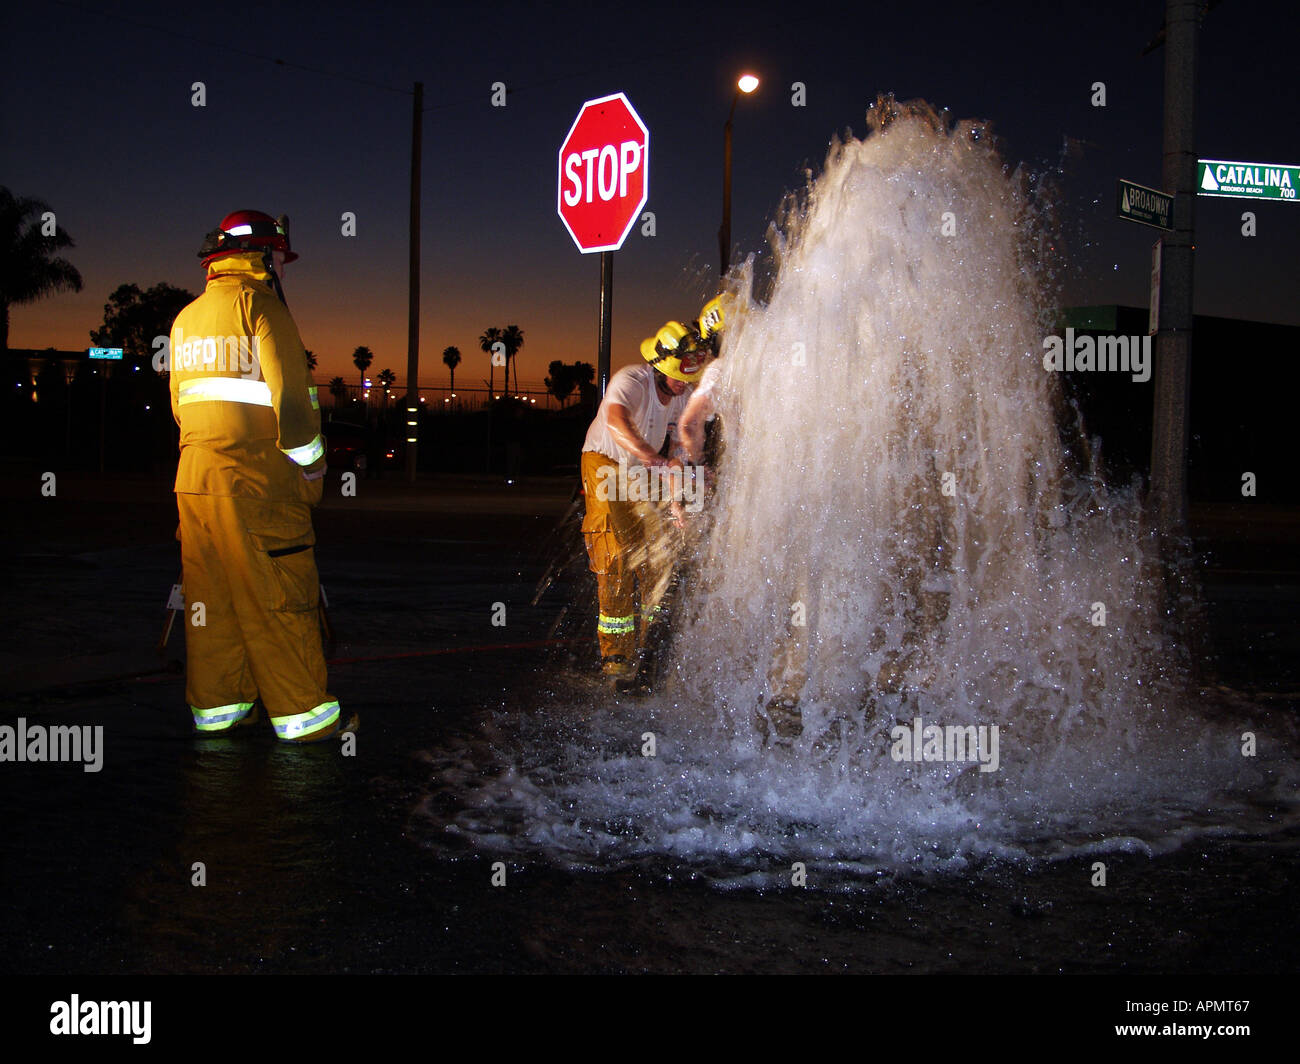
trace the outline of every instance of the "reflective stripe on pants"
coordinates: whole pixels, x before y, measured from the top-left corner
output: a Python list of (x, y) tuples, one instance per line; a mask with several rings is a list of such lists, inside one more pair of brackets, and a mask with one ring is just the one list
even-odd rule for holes
[(191, 706), (196, 730), (203, 732), (214, 732), (226, 730), (230, 728), (248, 715), (254, 705), (252, 701), (235, 703), (207, 709)]
[(340, 707), (338, 702), (330, 701), (305, 712), (272, 720), (278, 738), (283, 740), (300, 741), (331, 726), (340, 716)]
[(611, 617), (602, 613), (598, 614), (598, 632), (613, 634), (629, 633), (635, 631), (636, 623), (635, 615)]

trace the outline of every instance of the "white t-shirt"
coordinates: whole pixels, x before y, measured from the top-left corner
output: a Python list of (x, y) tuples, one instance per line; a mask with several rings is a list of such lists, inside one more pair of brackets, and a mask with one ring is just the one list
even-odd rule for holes
[(641, 465), (640, 460), (617, 443), (608, 425), (609, 407), (618, 403), (628, 410), (632, 425), (647, 443), (657, 451), (661, 450), (670, 428), (675, 432), (677, 422), (691, 393), (690, 387), (682, 395), (673, 397), (666, 406), (660, 401), (654, 382), (655, 370), (649, 364), (622, 368), (612, 377), (596, 417), (590, 425), (582, 451), (596, 451), (617, 461), (621, 458), (630, 466)]

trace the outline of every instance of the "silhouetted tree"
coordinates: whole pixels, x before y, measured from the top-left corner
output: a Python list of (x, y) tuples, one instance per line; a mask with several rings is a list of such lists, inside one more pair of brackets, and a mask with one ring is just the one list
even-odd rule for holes
[(457, 347), (453, 346), (449, 346), (443, 350), (442, 360), (448, 367), (450, 371), (450, 389), (454, 394), (454, 376), (455, 370), (462, 360), (462, 356)]
[(329, 390), (335, 401), (335, 407), (336, 411), (341, 402), (347, 398), (348, 393), (346, 384), (343, 377), (339, 376), (335, 376), (329, 383)]
[(366, 372), (373, 361), (374, 356), (368, 347), (360, 346), (355, 349), (352, 359), (360, 373), (362, 387), (365, 387)]
[(32, 302), (63, 289), (81, 291), (83, 281), (78, 271), (65, 259), (53, 257), (55, 252), (75, 245), (67, 231), (54, 224), (54, 216), (47, 204), (40, 200), (14, 196), (8, 188), (0, 187), (0, 351), (8, 351), (10, 306)]
[(573, 366), (574, 375), (582, 402), (594, 408), (598, 399), (595, 383), (595, 367), (586, 362), (578, 361)]
[(305, 352), (309, 369), (314, 372), (317, 367), (317, 358), (311, 350), (307, 349)]
[(502, 331), (497, 326), (486, 329), (480, 337), (480, 345), (482, 350), (489, 355), (490, 378), (489, 383), (489, 403), (494, 397), (494, 363), (492, 359), (494, 343), (502, 342)]
[(549, 364), (549, 375), (544, 382), (549, 393), (558, 400), (563, 408), (565, 402), (579, 384), (575, 372), (576, 366), (564, 363), (558, 359)]
[[(501, 331), (501, 341), (505, 344), (506, 370), (506, 391), (511, 391), (509, 383), (510, 379), (510, 367), (524, 343), (524, 333), (517, 325), (511, 324)], [(515, 386), (512, 394), (518, 392), (517, 368), (516, 362), (514, 378)]]
[(121, 347), (126, 355), (138, 361), (148, 362), (156, 351), (153, 341), (156, 337), (169, 335), (173, 324), (180, 311), (197, 297), (192, 292), (164, 283), (160, 283), (143, 292), (136, 284), (122, 284), (114, 291), (105, 305), (103, 325), (89, 333), (92, 345), (103, 347)]
[(390, 368), (386, 368), (377, 375), (376, 380), (379, 385), (383, 390), (383, 406), (386, 411), (387, 404), (389, 397), (389, 390), (395, 382), (396, 378), (395, 374)]

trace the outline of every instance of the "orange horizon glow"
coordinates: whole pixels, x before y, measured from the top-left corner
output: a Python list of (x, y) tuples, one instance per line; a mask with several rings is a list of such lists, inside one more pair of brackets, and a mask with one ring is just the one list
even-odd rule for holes
[[(305, 345), (318, 359), (314, 376), (319, 386), (337, 376), (352, 385), (360, 382), (360, 373), (350, 357), (357, 346), (367, 346), (375, 355), (366, 375), (371, 381), (385, 369), (391, 369), (397, 378), (396, 390), (405, 389), (407, 362), (407, 330), (404, 308), (400, 320), (374, 327), (359, 325), (354, 312), (332, 305), (318, 309), (306, 301), (299, 305), (288, 292)], [(89, 332), (103, 323), (103, 302), (83, 293), (62, 294), (37, 302), (11, 308), (10, 350), (84, 350), (91, 346)], [(473, 327), (465, 319), (443, 318), (422, 313), (419, 385), (430, 388), (450, 387), (451, 375), (441, 356), (448, 346), (458, 347), (462, 360), (455, 370), (456, 391), (485, 388), (489, 375), (488, 354), (482, 351), (477, 338), (487, 326)], [(543, 388), (550, 361), (597, 363), (594, 323), (552, 321), (531, 327), (525, 319), (517, 322), (525, 333), (525, 344), (517, 359), (519, 387)], [(611, 356), (611, 370), (638, 363), (641, 335), (631, 322), (621, 326), (616, 321)], [(498, 387), (502, 381), (502, 367), (495, 367), (492, 376)]]

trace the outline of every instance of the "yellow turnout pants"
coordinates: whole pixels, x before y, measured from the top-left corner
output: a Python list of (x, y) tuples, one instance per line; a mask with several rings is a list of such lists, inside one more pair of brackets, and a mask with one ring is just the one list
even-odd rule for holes
[(582, 527), (591, 571), (597, 576), (599, 607), (597, 634), (603, 661), (619, 655), (631, 666), (646, 643), (647, 633), (656, 616), (671, 575), (671, 531), (657, 504), (646, 501), (626, 501), (605, 490), (610, 497), (602, 499), (600, 485), (614, 485), (618, 467), (616, 462), (603, 454), (589, 451), (582, 454), (581, 468), (587, 508)]
[(340, 707), (328, 692), (318, 615), (319, 590), (310, 507), (304, 502), (177, 493), (186, 613), (187, 697), (199, 732), (220, 732), (239, 722), (259, 695), (280, 739), (295, 741), (306, 739), (336, 725)]

